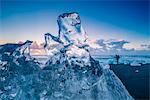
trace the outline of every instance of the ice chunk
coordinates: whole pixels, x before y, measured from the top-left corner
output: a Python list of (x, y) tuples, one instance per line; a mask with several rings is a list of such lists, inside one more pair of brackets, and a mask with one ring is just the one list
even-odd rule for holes
[[(29, 88), (30, 81), (26, 79), (28, 78), (25, 76), (31, 75), (30, 77), (34, 77), (33, 74), (36, 74), (40, 69), (39, 65), (34, 60), (29, 54), (29, 46), (31, 45), (32, 41), (26, 41), (25, 43), (21, 44), (6, 44), (2, 46), (0, 52), (2, 51), (4, 52), (0, 53), (0, 93), (0, 98), (3, 100), (12, 100), (10, 99), (16, 100), (20, 99), (24, 100), (27, 99), (26, 96), (29, 93), (24, 93), (21, 91), (26, 91), (27, 88), (28, 86)], [(30, 57), (32, 58), (28, 61), (26, 61), (26, 57), (27, 58)], [(25, 87), (26, 85), (27, 87)]]
[(25, 54), (30, 54), (30, 45), (31, 45), (33, 41), (28, 40), (24, 43), (23, 44), (20, 48), (18, 48), (21, 52), (21, 54), (27, 53)]
[(13, 53), (12, 51), (12, 55), (16, 57), (16, 58), (20, 56), (19, 53), (22, 55), (28, 55), (26, 56), (30, 55), (30, 45), (31, 45), (33, 41), (28, 40), (24, 43), (20, 45), (22, 46), (17, 47), (14, 51)]
[[(52, 79), (54, 79), (55, 85), (53, 85), (55, 89), (53, 90), (51, 94), (60, 99), (60, 98), (65, 99), (70, 99), (91, 100), (117, 100), (121, 99), (126, 100), (131, 100), (133, 99), (125, 88), (121, 82), (108, 68), (104, 68), (100, 66), (99, 62), (93, 59), (88, 51), (88, 45), (86, 42), (86, 34), (81, 25), (81, 21), (79, 16), (78, 13), (63, 13), (65, 14), (61, 14), (58, 18), (59, 32), (58, 38), (54, 38), (53, 36), (49, 35), (53, 41), (63, 45), (58, 51), (57, 53), (53, 53), (53, 56), (46, 65), (44, 69), (45, 70), (49, 70), (51, 71)], [(49, 47), (52, 42), (47, 43), (45, 43), (49, 45)], [(47, 41), (48, 41), (49, 37), (46, 37)], [(61, 52), (61, 50), (63, 51), (64, 50), (66, 52)], [(62, 43), (60, 42), (59, 41), (62, 41)], [(63, 60), (59, 59), (62, 58)], [(59, 38), (60, 40), (58, 41)]]
[(6, 44), (0, 45), (0, 52), (1, 56), (3, 54), (8, 54), (8, 55), (15, 51), (18, 47), (22, 46), (22, 44), (15, 44), (10, 43)]
[(80, 46), (84, 44), (85, 44), (85, 43), (87, 39), (87, 35), (83, 28), (82, 27), (80, 18), (78, 14), (79, 13), (72, 12), (74, 13), (64, 13), (59, 16), (57, 20), (59, 28), (59, 36), (63, 41), (66, 45), (67, 44), (73, 43), (78, 46)]
[[(60, 43), (63, 44), (63, 47), (60, 47), (62, 48), (57, 51), (61, 50), (59, 51), (61, 52), (66, 52), (68, 59), (72, 58), (73, 60), (73, 56), (77, 56), (80, 60), (84, 61), (84, 63), (88, 63), (89, 61), (89, 55), (88, 51), (89, 49), (89, 45), (87, 43), (87, 35), (83, 28), (82, 27), (80, 18), (78, 14), (79, 13), (72, 12), (74, 13), (64, 13), (59, 16), (57, 20), (59, 28), (59, 33), (57, 38), (50, 34), (46, 34), (45, 40), (46, 40), (50, 39), (47, 37), (51, 37), (51, 39), (60, 44)], [(54, 54), (53, 51), (54, 49), (45, 49), (47, 50), (48, 54), (48, 55), (52, 55)], [(45, 46), (46, 48), (48, 47), (48, 43), (44, 43), (46, 44)], [(74, 60), (75, 62), (75, 59)]]
[[(30, 51), (30, 46), (33, 41), (27, 41), (22, 44), (0, 46), (0, 67), (0, 82), (0, 98), (6, 100), (6, 99), (23, 100), (41, 100), (39, 99), (48, 100), (133, 100), (133, 99), (125, 88), (121, 82), (116, 76), (109, 68), (100, 66), (99, 62), (92, 58), (86, 47), (89, 47), (86, 43), (86, 39), (84, 35), (85, 33), (81, 26), (81, 22), (78, 13), (65, 13), (60, 15), (58, 19), (59, 26), (60, 30), (60, 33), (58, 37), (52, 35), (48, 33), (45, 34), (45, 44), (44, 48), (48, 51), (49, 58), (43, 69), (40, 69), (39, 65), (34, 59), (26, 60), (28, 57), (32, 57), (29, 55)], [(79, 41), (76, 35), (79, 36)], [(64, 42), (62, 38), (64, 38)]]
[[(101, 92), (99, 95), (100, 98), (101, 96), (101, 100), (105, 100), (109, 99), (114, 100), (134, 100), (130, 95), (123, 84), (121, 82), (117, 76), (112, 72), (114, 71), (112, 71), (108, 68), (107, 68), (103, 70), (103, 74), (100, 78), (99, 82), (98, 87)], [(106, 95), (103, 95), (104, 94)]]
[(55, 54), (58, 53), (63, 46), (62, 44), (64, 43), (59, 39), (59, 38), (54, 36), (49, 33), (46, 33), (45, 36), (45, 43), (44, 47), (49, 57), (51, 57)]
[(27, 40), (27, 41), (16, 48), (11, 54), (11, 55), (15, 57), (12, 59), (15, 64), (18, 65), (19, 65), (18, 61), (17, 61), (20, 57), (25, 56), (26, 56), (26, 60), (30, 60), (31, 59), (30, 52), (30, 45), (31, 45), (33, 41)]
[(24, 54), (29, 55), (30, 55), (30, 46), (32, 43), (32, 41), (27, 40), (25, 43), (21, 44), (8, 44), (0, 45), (0, 55), (1, 53), (0, 57), (2, 60), (3, 61), (7, 60), (6, 61), (8, 60), (10, 55), (12, 55), (16, 57), (19, 55), (26, 55)]

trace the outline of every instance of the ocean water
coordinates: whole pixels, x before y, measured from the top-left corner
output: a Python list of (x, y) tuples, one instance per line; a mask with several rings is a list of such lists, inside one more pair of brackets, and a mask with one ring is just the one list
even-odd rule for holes
[[(120, 55), (119, 63), (129, 64), (133, 65), (137, 65), (141, 63), (143, 64), (148, 63), (150, 63), (150, 55)], [(99, 60), (100, 63), (107, 64), (116, 64), (116, 60), (114, 55), (100, 55), (98, 56), (92, 56), (96, 59)]]
[[(119, 63), (129, 64), (134, 65), (140, 65), (141, 62), (143, 64), (150, 63), (150, 55), (120, 55)], [(100, 64), (105, 65), (112, 64), (116, 64), (116, 60), (114, 55), (93, 55), (94, 58), (99, 61)], [(45, 55), (31, 55), (38, 60), (40, 62), (44, 64), (46, 62), (48, 57)]]

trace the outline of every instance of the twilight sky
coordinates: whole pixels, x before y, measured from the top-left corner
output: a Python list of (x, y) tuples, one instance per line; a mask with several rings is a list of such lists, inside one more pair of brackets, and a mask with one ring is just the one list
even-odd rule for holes
[(80, 15), (83, 27), (86, 31), (91, 39), (103, 39), (107, 40), (111, 39), (124, 40), (131, 42), (126, 44), (126, 48), (134, 48), (139, 49), (142, 47), (139, 45), (149, 45), (150, 43), (149, 17), (149, 8), (150, 2), (147, 0), (91, 0), (1, 0), (0, 3), (1, 8), (0, 19), (0, 44), (9, 42), (13, 42), (24, 41), (28, 39), (30, 40), (37, 41), (37, 43), (41, 43), (45, 41), (43, 35), (48, 32), (55, 35), (58, 33), (57, 18), (58, 15), (65, 12), (78, 12)]

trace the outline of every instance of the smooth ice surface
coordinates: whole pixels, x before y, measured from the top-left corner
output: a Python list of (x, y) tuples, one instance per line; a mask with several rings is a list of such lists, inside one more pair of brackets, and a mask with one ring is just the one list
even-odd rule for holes
[[(86, 42), (85, 33), (81, 25), (81, 21), (79, 17), (78, 13), (65, 13), (58, 16), (59, 32), (59, 36), (54, 36), (49, 33), (44, 34), (45, 40), (45, 45), (44, 47), (47, 52), (48, 59), (44, 66), (43, 66), (41, 70), (41, 65), (35, 58), (31, 57), (28, 50), (27, 54), (23, 53), (29, 48), (29, 45), (33, 42), (28, 41), (23, 44), (18, 44), (6, 45), (0, 46), (0, 98), (6, 100), (11, 100), (9, 99), (18, 100), (133, 100), (133, 99), (125, 88), (121, 82), (114, 73), (104, 66), (100, 66), (99, 62), (91, 57), (88, 49), (88, 45)], [(77, 34), (80, 38), (74, 38)]]

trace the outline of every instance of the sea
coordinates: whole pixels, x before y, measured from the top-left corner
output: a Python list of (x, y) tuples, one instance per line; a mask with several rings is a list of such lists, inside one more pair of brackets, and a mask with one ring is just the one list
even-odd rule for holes
[[(145, 64), (150, 63), (150, 55), (120, 55), (119, 63), (130, 64), (134, 66), (135, 64), (136, 66), (142, 64), (140, 63)], [(116, 60), (115, 55), (92, 55), (93, 58), (99, 61), (100, 64), (105, 65), (112, 64), (116, 64)], [(43, 55), (32, 55), (33, 57), (37, 59), (37, 60), (43, 64), (47, 61), (48, 57), (49, 56)]]

